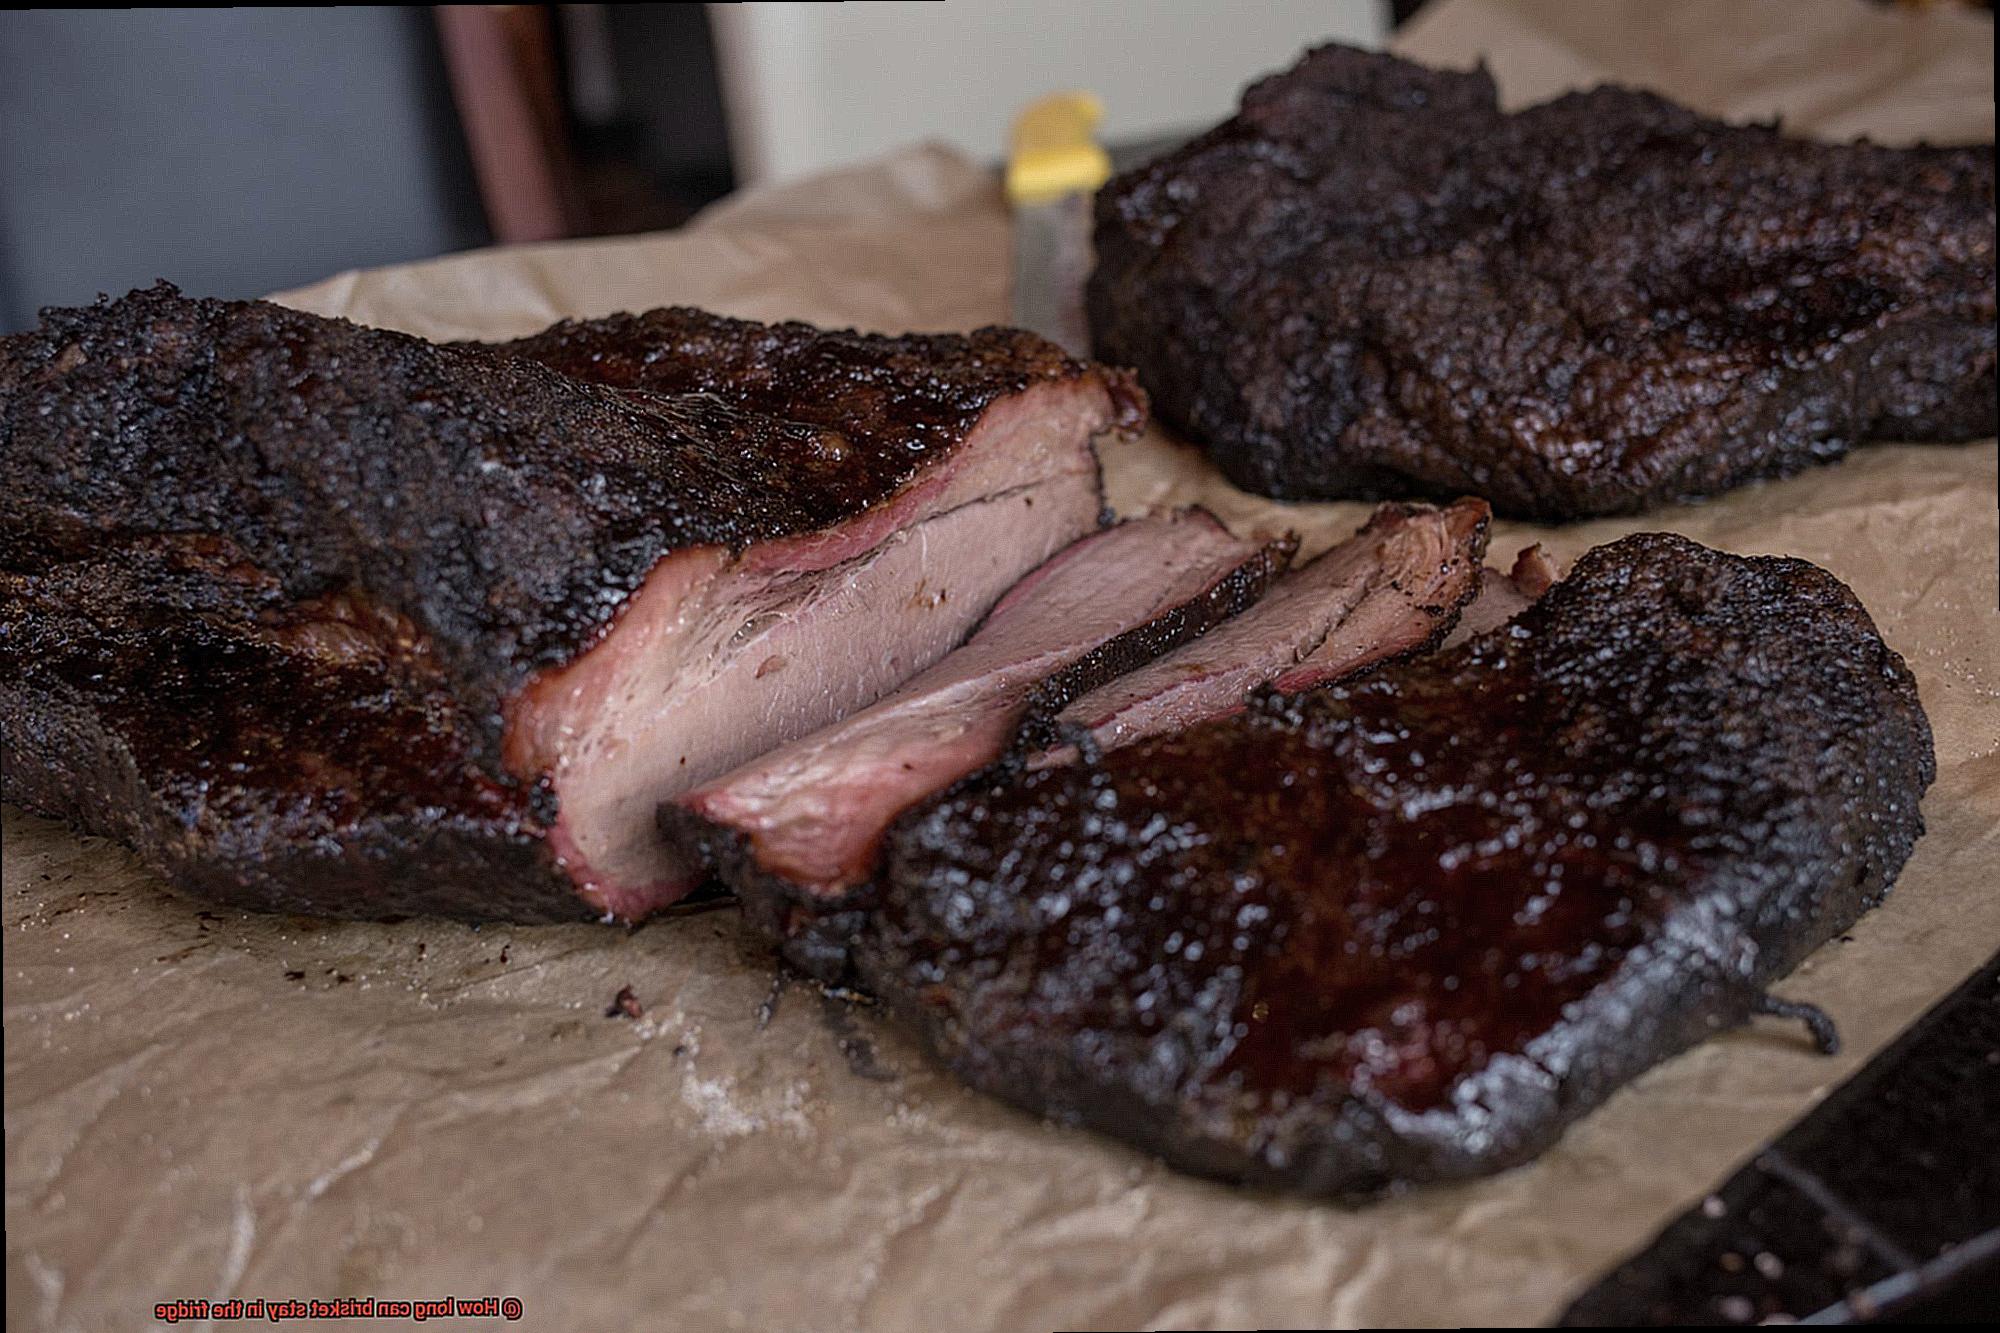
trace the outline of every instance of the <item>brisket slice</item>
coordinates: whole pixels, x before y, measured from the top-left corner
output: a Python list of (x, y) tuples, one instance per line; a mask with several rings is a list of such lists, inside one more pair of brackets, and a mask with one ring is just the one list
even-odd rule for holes
[[(1241, 710), (1254, 689), (1272, 682), (1287, 693), (1314, 687), (1437, 644), (1479, 590), (1490, 512), (1483, 501), (1466, 498), (1442, 510), (1426, 505), (1383, 505), (1357, 534), (1282, 578), (1258, 606), (1212, 633), (1074, 701), (1055, 716), (1047, 741), (1082, 730), (1100, 751)], [(1074, 743), (1064, 743), (1030, 761), (1036, 765), (1074, 757)]]
[(1290, 538), (1269, 543), (1235, 537), (1204, 509), (1192, 509), (1125, 522), (1084, 538), (1010, 590), (966, 644), (878, 703), (693, 790), (660, 809), (662, 828), (692, 854), (717, 863), (722, 878), (739, 892), (749, 919), (781, 939), (793, 961), (815, 975), (836, 980), (843, 969), (849, 921), (874, 873), (881, 834), (898, 814), (1000, 759), (1023, 716), (1033, 708), (1053, 711), (1068, 699), (1207, 631), (1256, 600), (1285, 565), (1295, 544)]
[(1782, 136), (1774, 126), (1727, 126), (1646, 93), (1605, 86), (1504, 115), (1488, 72), (1435, 71), (1384, 55), (1328, 46), (1246, 91), (1238, 116), (1170, 155), (1116, 178), (1096, 196), (1097, 267), (1086, 296), (1098, 356), (1137, 368), (1163, 421), (1201, 441), (1238, 485), (1284, 499), (1482, 494), (1503, 514), (1549, 519), (1618, 512), (1706, 494), (1838, 457), (1865, 440), (1967, 440), (1996, 431), (1994, 158), (1990, 145), (1959, 148), (1830, 145)]
[(1448, 651), (1080, 763), (957, 791), (904, 817), (889, 835), (875, 907), (854, 949), (858, 973), (967, 1082), (1023, 1106), (1123, 1138), (1202, 1174), (1339, 1197), (1488, 1172), (1528, 1159), (1639, 1071), (1768, 1005), (1762, 990), (1884, 895), (1923, 829), (1917, 802), (1935, 774), (1930, 734), (1909, 673), (1844, 584), (1801, 560), (1733, 556), (1654, 533), (1600, 547), (1512, 623)]
[(1442, 646), (1453, 649), (1464, 641), (1505, 624), (1536, 601), (1560, 578), (1559, 569), (1537, 543), (1519, 550), (1511, 569), (1505, 572), (1489, 567), (1481, 569), (1478, 589)]
[[(692, 887), (694, 872), (656, 837), (653, 810), (662, 798), (865, 704), (948, 651), (1013, 582), (1102, 521), (1093, 435), (1138, 424), (1143, 402), (1122, 379), (1016, 331), (891, 339), (671, 311), (560, 329), (509, 348), (449, 347), (266, 305), (185, 299), (164, 284), (108, 304), (47, 312), (37, 331), (0, 340), (0, 458), (15, 481), (0, 498), (0, 717), (11, 799), (134, 842), (173, 880), (235, 901), (352, 916), (426, 909), (474, 918), (646, 913)], [(440, 739), (402, 774), (397, 739), (420, 714)], [(234, 768), (230, 746), (263, 736), (269, 762)], [(511, 879), (456, 873), (488, 853)], [(462, 776), (421, 804), (437, 763)], [(155, 667), (177, 683), (172, 695), (147, 687)], [(301, 694), (340, 725), (300, 716)], [(396, 816), (405, 794), (429, 819)], [(288, 739), (318, 729), (288, 764)], [(298, 866), (282, 887), (267, 867)], [(447, 827), (475, 850), (448, 849)]]

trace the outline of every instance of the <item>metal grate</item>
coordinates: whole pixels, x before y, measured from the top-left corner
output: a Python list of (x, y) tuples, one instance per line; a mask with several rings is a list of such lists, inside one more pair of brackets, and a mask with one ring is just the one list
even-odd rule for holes
[(1668, 1226), (1646, 1249), (1588, 1289), (1562, 1316), (1563, 1325), (1749, 1324), (1770, 1321), (1853, 1323), (1886, 1317), (1926, 1319), (2000, 1311), (2000, 954), (1996, 956), (1873, 1061), (1699, 1205)]

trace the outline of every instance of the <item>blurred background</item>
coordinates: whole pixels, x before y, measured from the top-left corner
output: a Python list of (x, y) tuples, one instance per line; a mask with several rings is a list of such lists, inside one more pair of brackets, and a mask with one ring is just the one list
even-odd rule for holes
[(0, 13), (0, 332), (30, 327), (42, 305), (84, 303), (164, 276), (199, 294), (248, 297), (358, 268), (495, 243), (635, 232), (674, 226), (734, 187), (809, 174), (919, 139), (938, 139), (997, 163), (1013, 111), (1043, 92), (1087, 86), (1107, 103), (1106, 139), (1134, 143), (1199, 129), (1228, 113), (1247, 72), (1282, 66), (1308, 43), (1334, 38), (1374, 47), (1419, 4), (1388, 0), (1120, 0), (949, 0), (934, 4), (582, 5), (14, 11)]
[[(1104, 99), (1106, 142), (1129, 150), (1203, 129), (1229, 112), (1248, 72), (1282, 68), (1306, 45), (1332, 38), (1377, 47), (1426, 0), (945, 0), (941, 3), (525, 5), (0, 11), (0, 332), (30, 327), (42, 305), (80, 303), (166, 277), (201, 295), (254, 296), (344, 271), (485, 245), (674, 227), (733, 188), (813, 173), (920, 139), (944, 140), (980, 161), (998, 161), (1013, 112), (1042, 93), (1082, 86)], [(1910, 6), (1971, 0), (1881, 0)]]

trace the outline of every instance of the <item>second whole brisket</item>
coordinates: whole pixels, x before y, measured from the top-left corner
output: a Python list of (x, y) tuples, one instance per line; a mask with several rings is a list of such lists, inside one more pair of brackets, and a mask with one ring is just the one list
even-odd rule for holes
[(1238, 486), (1286, 499), (1481, 494), (1503, 515), (1556, 519), (1629, 511), (1799, 471), (1870, 440), (1953, 441), (1992, 436), (1996, 425), (1994, 156), (1992, 149), (1811, 143), (1766, 126), (1727, 126), (1647, 93), (1605, 86), (1506, 115), (1487, 71), (1437, 71), (1381, 54), (1327, 46), (1245, 92), (1239, 115), (1177, 151), (1115, 179), (1097, 195), (1096, 267), (1087, 302), (1097, 356), (1137, 368), (1162, 420), (1199, 440)]

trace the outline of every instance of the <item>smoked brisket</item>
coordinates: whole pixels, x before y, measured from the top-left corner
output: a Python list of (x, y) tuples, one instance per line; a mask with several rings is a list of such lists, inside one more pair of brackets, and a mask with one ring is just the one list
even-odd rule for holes
[(1162, 420), (1202, 443), (1233, 482), (1261, 494), (1298, 499), (1481, 495), (1501, 514), (1552, 520), (1629, 511), (1796, 472), (1869, 440), (1958, 441), (1996, 432), (1994, 155), (1991, 146), (1898, 148), (1793, 139), (1770, 125), (1726, 125), (1644, 92), (1605, 86), (1505, 115), (1488, 72), (1432, 70), (1389, 56), (1329, 45), (1247, 90), (1237, 116), (1171, 154), (1116, 178), (1096, 196), (1097, 267), (1086, 294), (1096, 356), (1137, 369)]
[(683, 309), (572, 326), (509, 347), (445, 346), (266, 304), (187, 299), (164, 285), (90, 308), (47, 311), (38, 330), (0, 340), (0, 457), (11, 480), (0, 500), (0, 718), (9, 800), (130, 842), (176, 884), (242, 904), (356, 917), (422, 910), (471, 917), (641, 916), (687, 891), (699, 876), (656, 837), (652, 811), (668, 795), (868, 702), (947, 652), (1017, 579), (1103, 521), (1093, 436), (1139, 423), (1143, 402), (1123, 379), (1018, 331), (890, 338), (734, 321)]
[(1526, 1160), (1642, 1069), (1769, 1006), (1764, 989), (1884, 895), (1923, 829), (1917, 803), (1935, 774), (1930, 732), (1908, 671), (1846, 587), (1810, 563), (1726, 554), (1654, 533), (1599, 547), (1512, 621), (1452, 649), (1102, 755), (957, 791), (903, 818), (890, 834), (873, 909), (854, 949), (858, 976), (971, 1085), (1062, 1121), (1092, 1126), (1203, 1174), (1322, 1195), (1361, 1196), (1408, 1184), (1473, 1176)]

